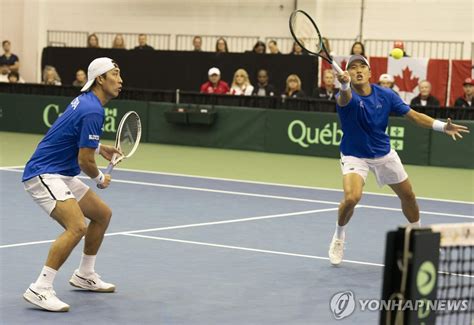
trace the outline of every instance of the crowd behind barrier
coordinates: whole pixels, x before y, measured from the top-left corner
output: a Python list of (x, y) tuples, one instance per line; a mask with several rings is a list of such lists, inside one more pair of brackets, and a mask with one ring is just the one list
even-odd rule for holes
[[(196, 92), (192, 92), (172, 90), (148, 90), (142, 89), (124, 88), (120, 94), (118, 99), (123, 100), (131, 100), (153, 102), (173, 103), (178, 106), (185, 106), (190, 104), (197, 105), (261, 108), (280, 110), (319, 112), (335, 113), (336, 109), (334, 101), (310, 98), (286, 98), (271, 96), (241, 96), (206, 94)], [(0, 83), (0, 93), (53, 96), (61, 96), (73, 98), (80, 93), (78, 87), (66, 86), (49, 87), (45, 85), (33, 84), (16, 84)], [(470, 108), (452, 107), (414, 107), (413, 108), (434, 118), (461, 120), (474, 120), (474, 109)], [(179, 103), (177, 103), (177, 97), (179, 97)]]

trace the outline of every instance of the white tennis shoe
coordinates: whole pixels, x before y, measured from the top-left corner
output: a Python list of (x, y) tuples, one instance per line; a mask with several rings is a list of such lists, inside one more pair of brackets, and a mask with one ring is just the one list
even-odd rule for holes
[(57, 297), (55, 292), (52, 287), (48, 288), (37, 288), (33, 282), (23, 295), (24, 299), (30, 303), (39, 307), (46, 310), (56, 312), (66, 312), (69, 310), (70, 306), (62, 301)]
[(344, 244), (344, 240), (340, 239), (338, 239), (334, 236), (332, 239), (329, 249), (328, 253), (331, 264), (335, 265), (339, 265), (342, 261), (343, 257)]
[(72, 276), (69, 281), (72, 286), (83, 289), (96, 292), (114, 292), (116, 288), (114, 284), (108, 283), (101, 280), (99, 275), (95, 272), (91, 274), (85, 275), (79, 274), (78, 270), (75, 270)]

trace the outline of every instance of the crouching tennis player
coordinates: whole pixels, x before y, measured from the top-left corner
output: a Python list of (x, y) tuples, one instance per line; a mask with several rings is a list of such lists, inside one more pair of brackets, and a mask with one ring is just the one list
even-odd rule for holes
[[(36, 281), (30, 285), (23, 296), (29, 302), (48, 311), (69, 311), (69, 305), (60, 300), (53, 289), (53, 281), (59, 269), (82, 238), (85, 237), (84, 249), (79, 268), (74, 272), (69, 282), (73, 286), (96, 292), (114, 292), (115, 285), (102, 281), (94, 269), (96, 257), (112, 215), (110, 208), (86, 185), (77, 176), (82, 171), (103, 189), (107, 188), (111, 181), (110, 175), (104, 175), (97, 167), (94, 154), (99, 154), (109, 161), (115, 153), (119, 153), (114, 147), (99, 144), (105, 117), (103, 106), (113, 98), (117, 97), (123, 85), (118, 65), (110, 58), (99, 58), (92, 61), (88, 68), (88, 81), (81, 90), (83, 93), (72, 101), (61, 116), (57, 119), (40, 143), (25, 167), (22, 179), (25, 189), (42, 209), (62, 226), (65, 230), (52, 244), (45, 264)], [(85, 218), (89, 218), (90, 222), (87, 226)]]

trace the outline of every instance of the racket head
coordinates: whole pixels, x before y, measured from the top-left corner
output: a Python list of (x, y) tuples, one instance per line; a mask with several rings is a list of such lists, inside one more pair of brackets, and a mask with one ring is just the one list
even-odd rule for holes
[(114, 154), (111, 162), (114, 166), (124, 158), (128, 158), (133, 155), (137, 148), (140, 142), (141, 138), (142, 129), (141, 122), (139, 115), (134, 111), (128, 111), (122, 118), (119, 124), (116, 137), (115, 146), (118, 149), (122, 152), (122, 155)]
[(313, 55), (321, 56), (319, 52), (324, 51), (328, 54), (324, 46), (321, 34), (316, 24), (309, 14), (302, 10), (294, 10), (290, 16), (289, 22), (290, 32), (296, 43), (301, 47), (307, 52)]

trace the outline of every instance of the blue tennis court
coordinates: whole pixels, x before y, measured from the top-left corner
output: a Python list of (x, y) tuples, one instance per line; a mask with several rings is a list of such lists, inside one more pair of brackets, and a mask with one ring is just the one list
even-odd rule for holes
[[(128, 170), (116, 170), (112, 187), (99, 193), (113, 209), (113, 218), (100, 252), (96, 268), (106, 281), (117, 284), (117, 293), (102, 294), (79, 291), (69, 285), (68, 280), (79, 262), (82, 246), (77, 247), (56, 277), (55, 289), (61, 299), (72, 306), (70, 312), (61, 314), (44, 312), (23, 301), (22, 293), (36, 277), (44, 262), (51, 241), (63, 230), (35, 205), (24, 191), (20, 179), (22, 169), (18, 167), (0, 168), (1, 262), (1, 318), (3, 324), (83, 324), (87, 322), (98, 324), (372, 324), (378, 323), (378, 312), (356, 310), (349, 318), (335, 320), (329, 305), (332, 295), (350, 289), (358, 298), (379, 299), (381, 292), (386, 232), (405, 222), (397, 197), (377, 194), (365, 194), (348, 228), (344, 261), (339, 267), (331, 266), (326, 255), (333, 233), (341, 192), (334, 190)], [(427, 199), (419, 199), (422, 224), (472, 222), (474, 205), (468, 202)]]

